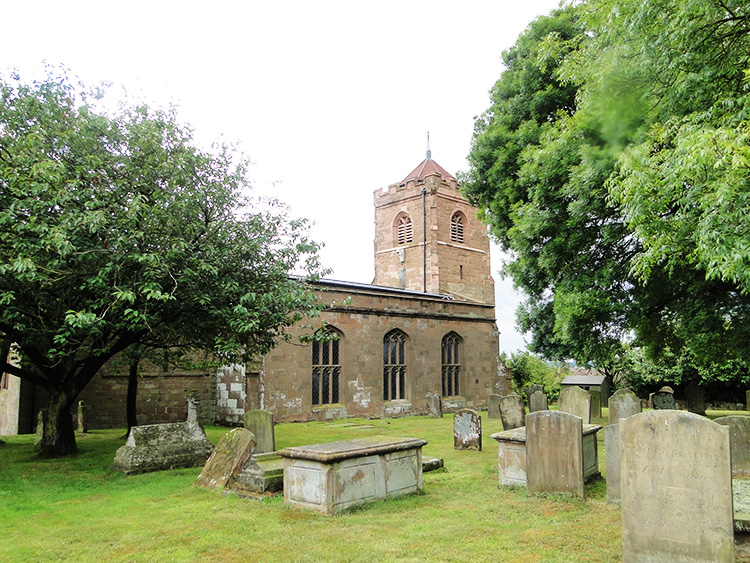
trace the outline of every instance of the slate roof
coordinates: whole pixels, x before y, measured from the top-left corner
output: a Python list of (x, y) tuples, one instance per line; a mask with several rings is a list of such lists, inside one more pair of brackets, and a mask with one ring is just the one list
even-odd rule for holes
[(601, 385), (606, 378), (602, 375), (568, 375), (562, 380), (561, 385)]

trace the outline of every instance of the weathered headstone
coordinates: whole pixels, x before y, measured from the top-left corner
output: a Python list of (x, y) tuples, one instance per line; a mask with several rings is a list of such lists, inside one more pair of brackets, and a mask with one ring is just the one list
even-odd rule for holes
[(501, 417), (504, 431), (524, 426), (525, 422), (525, 409), (522, 397), (514, 392), (510, 394), (500, 398), (499, 405), (500, 417)]
[(501, 413), (500, 404), (502, 399), (501, 395), (495, 394), (490, 394), (488, 398), (488, 419), (494, 419), (501, 418)]
[(621, 496), (620, 489), (620, 449), (619, 424), (610, 424), (604, 428), (605, 432), (606, 472), (606, 480), (607, 502), (612, 503), (619, 504)]
[(126, 444), (117, 450), (113, 464), (113, 469), (126, 473), (139, 473), (204, 464), (214, 449), (198, 421), (197, 410), (197, 402), (191, 399), (188, 403), (188, 413), (186, 422), (144, 425), (131, 428)]
[(627, 388), (623, 388), (616, 391), (609, 399), (609, 420), (610, 424), (618, 424), (619, 418), (626, 418), (642, 412), (642, 408), (641, 401), (634, 392)]
[(750, 390), (747, 390), (746, 393), (746, 410), (750, 411)]
[(538, 390), (531, 394), (529, 401), (529, 412), (535, 412), (543, 410), (548, 410), (548, 400), (546, 395), (542, 390)]
[(428, 413), (430, 417), (438, 418), (442, 418), (443, 414), (442, 403), (442, 399), (440, 395), (436, 393), (428, 393), (426, 397)]
[(548, 493), (569, 494), (580, 497), (584, 495), (583, 446), (583, 423), (581, 418), (572, 414), (560, 411), (537, 411), (526, 416), (527, 482), (527, 490), (531, 493)]
[(602, 407), (602, 397), (600, 391), (596, 391), (590, 390), (589, 393), (591, 397), (591, 407), (590, 409), (591, 417), (599, 419), (602, 417), (601, 405)]
[(250, 431), (253, 435), (256, 443), (255, 448), (255, 453), (266, 453), (275, 451), (275, 438), (273, 416), (271, 412), (263, 410), (250, 410), (245, 413), (244, 418), (244, 428)]
[(747, 479), (750, 475), (750, 417), (746, 416), (727, 416), (716, 418), (714, 422), (729, 427), (732, 473), (734, 477)]
[(459, 450), (482, 450), (482, 430), (481, 419), (478, 413), (471, 409), (459, 409), (454, 415), (454, 449)]
[(591, 419), (591, 396), (589, 392), (577, 386), (571, 386), (566, 388), (562, 389), (559, 399), (559, 410), (565, 412), (576, 415), (581, 418), (584, 424), (589, 424)]
[(655, 410), (635, 415), (619, 422), (620, 442), (623, 562), (661, 561), (734, 562), (733, 517), (729, 429), (701, 416), (683, 411)]
[(659, 392), (653, 394), (651, 400), (653, 410), (675, 410), (676, 406), (673, 391), (670, 387), (667, 386), (660, 388)]
[(536, 384), (533, 384), (526, 387), (523, 391), (526, 395), (527, 403), (530, 404), (531, 397), (535, 392), (539, 391), (544, 392), (544, 388), (540, 385)]
[(242, 428), (235, 428), (223, 436), (208, 459), (195, 483), (196, 486), (215, 488), (224, 488), (232, 485), (243, 468), (248, 459), (251, 455), (256, 444), (252, 432)]
[(88, 429), (86, 411), (86, 406), (83, 400), (81, 400), (78, 405), (77, 416), (77, 423), (78, 431), (82, 433), (87, 433)]

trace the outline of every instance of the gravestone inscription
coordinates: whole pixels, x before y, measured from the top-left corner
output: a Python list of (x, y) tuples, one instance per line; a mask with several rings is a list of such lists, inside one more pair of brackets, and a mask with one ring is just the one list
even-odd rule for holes
[(478, 413), (471, 409), (459, 409), (454, 415), (454, 449), (459, 450), (471, 450), (482, 451), (482, 428), (481, 419)]
[(697, 414), (673, 410), (654, 410), (632, 416), (619, 422), (623, 557), (625, 563), (648, 561), (693, 561), (734, 562), (734, 541), (729, 429)]

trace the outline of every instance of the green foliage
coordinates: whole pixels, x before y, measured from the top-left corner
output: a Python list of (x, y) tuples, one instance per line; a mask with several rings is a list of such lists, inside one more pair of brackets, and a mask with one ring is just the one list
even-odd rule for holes
[[(154, 347), (180, 346), (207, 349), (224, 361), (256, 356), (269, 350), (291, 324), (319, 308), (305, 280), (320, 275), (316, 244), (307, 238), (305, 221), (290, 220), (281, 204), (249, 199), (248, 159), (229, 146), (214, 146), (209, 152), (198, 148), (188, 127), (177, 122), (175, 111), (123, 105), (112, 116), (95, 105), (104, 92), (50, 73), (46, 81), (28, 84), (15, 75), (0, 80), (0, 344), (14, 342), (22, 352), (22, 366), (0, 365), (2, 369), (41, 385), (54, 397), (65, 396), (60, 408), (66, 409), (106, 360), (137, 342)], [(293, 278), (288, 274), (297, 268), (304, 276)]]
[(532, 384), (541, 385), (550, 401), (556, 401), (559, 396), (562, 379), (572, 371), (566, 364), (560, 362), (553, 364), (547, 362), (538, 356), (523, 350), (507, 356), (504, 352), (501, 356), (501, 360), (510, 371), (515, 392), (524, 396), (524, 389)]

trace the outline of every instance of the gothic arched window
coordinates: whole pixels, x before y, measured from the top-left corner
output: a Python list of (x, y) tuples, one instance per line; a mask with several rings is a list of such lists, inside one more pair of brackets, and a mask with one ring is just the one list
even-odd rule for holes
[(406, 369), (405, 348), (406, 336), (401, 330), (392, 330), (385, 335), (383, 341), (383, 397), (385, 401), (403, 399), (405, 399), (405, 379)]
[(339, 383), (341, 370), (340, 351), (341, 334), (329, 327), (318, 332), (321, 338), (312, 343), (312, 405), (339, 403)]
[(442, 369), (442, 396), (447, 397), (460, 395), (460, 372), (461, 368), (460, 361), (460, 353), (461, 337), (452, 331), (443, 337), (441, 347)]
[(413, 225), (409, 216), (404, 213), (397, 215), (394, 227), (394, 237), (396, 245), (404, 245), (413, 241)]
[(464, 233), (465, 217), (459, 212), (455, 212), (451, 218), (451, 232), (450, 237), (452, 242), (463, 243), (464, 241)]

